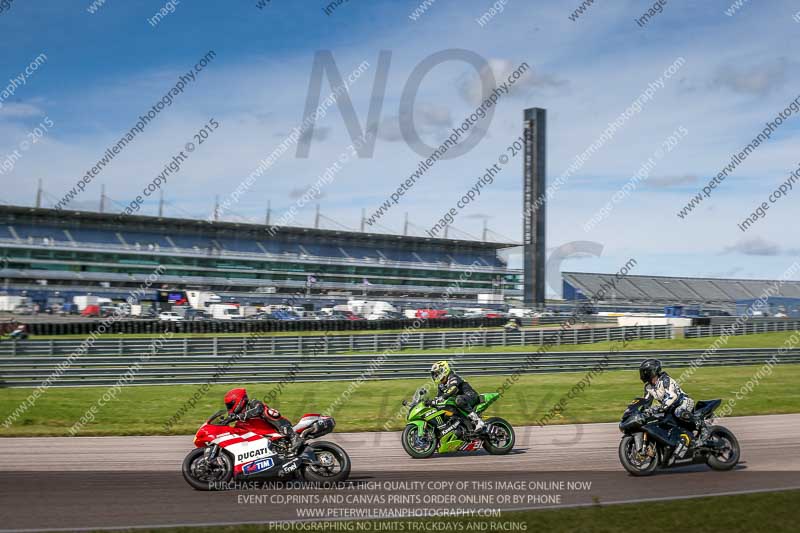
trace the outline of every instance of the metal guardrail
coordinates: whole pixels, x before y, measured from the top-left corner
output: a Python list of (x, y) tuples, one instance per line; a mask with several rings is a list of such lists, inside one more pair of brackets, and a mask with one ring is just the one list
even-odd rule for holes
[[(53, 385), (62, 387), (77, 386), (111, 386), (133, 365), (140, 365), (132, 384), (197, 384), (209, 382), (222, 383), (257, 383), (285, 381), (291, 375), (299, 382), (365, 379), (427, 378), (431, 363), (441, 358), (442, 354), (394, 353), (386, 356), (382, 354), (293, 356), (248, 355), (234, 360), (208, 356), (189, 356), (157, 355), (145, 361), (140, 358), (127, 356), (84, 357), (77, 360)], [(525, 373), (584, 372), (605, 360), (605, 369), (636, 369), (643, 359), (656, 356), (668, 367), (686, 367), (701, 356), (702, 350), (605, 352), (599, 351), (494, 353), (472, 352), (454, 356), (458, 369), (466, 375), (507, 375), (517, 371)], [(0, 358), (2, 387), (25, 387), (36, 386), (49, 376), (63, 358), (55, 357)], [(775, 349), (728, 349), (719, 351), (702, 363), (706, 366), (760, 364), (773, 356)], [(780, 356), (781, 363), (800, 363), (800, 350), (790, 350)]]
[(734, 335), (739, 335), (800, 330), (800, 321), (792, 320), (766, 321), (762, 320), (750, 321), (738, 325), (734, 322), (725, 324), (714, 324), (707, 326), (695, 326), (684, 328), (684, 334), (685, 338), (695, 338), (702, 337), (719, 336), (723, 334)]
[[(402, 370), (404, 364), (422, 357), (428, 365), (442, 355), (398, 353), (398, 348), (426, 350), (430, 349), (502, 346), (548, 345), (551, 349), (558, 345), (620, 340), (669, 338), (672, 334), (671, 326), (637, 326), (633, 327), (522, 330), (514, 333), (502, 330), (424, 331), (373, 335), (283, 336), (268, 336), (162, 339), (98, 339), (79, 357), (73, 357), (83, 340), (32, 340), (0, 344), (0, 387), (34, 386), (57, 372), (53, 386), (111, 385), (133, 365), (140, 363), (141, 367), (135, 382), (141, 384), (168, 384), (205, 382), (221, 372), (223, 381), (251, 380), (260, 381), (276, 380), (295, 370), (300, 374), (307, 365), (310, 372), (297, 379), (307, 380), (344, 379), (360, 375), (378, 355), (397, 362), (379, 369), (371, 378), (410, 377)], [(368, 355), (334, 355), (334, 353), (366, 351)], [(498, 354), (485, 354), (484, 358), (500, 361)], [(155, 355), (153, 348), (156, 342), (161, 344)]]
[[(517, 332), (508, 332), (501, 328), (486, 329), (427, 331), (421, 330), (380, 334), (283, 336), (260, 334), (237, 337), (164, 338), (159, 341), (159, 354), (182, 356), (206, 355), (221, 356), (240, 354), (282, 355), (287, 354), (327, 354), (351, 352), (378, 352), (397, 348), (422, 350), (442, 348), (459, 348), (467, 346), (506, 346), (578, 344), (627, 339), (659, 339), (670, 338), (672, 334), (671, 326), (629, 326), (625, 327), (554, 329), (524, 329)], [(31, 339), (22, 341), (7, 341), (0, 343), (0, 357), (53, 356), (68, 356), (79, 351), (86, 339), (48, 340)], [(98, 339), (86, 345), (85, 356), (118, 355), (144, 355), (152, 352), (153, 338), (137, 338), (121, 337), (117, 339)]]

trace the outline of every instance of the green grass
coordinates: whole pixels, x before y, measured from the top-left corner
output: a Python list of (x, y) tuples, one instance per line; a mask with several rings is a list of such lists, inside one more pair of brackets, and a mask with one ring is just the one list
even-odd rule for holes
[[(222, 396), (232, 385), (214, 385), (168, 432), (163, 425), (198, 388), (194, 385), (160, 386), (125, 386), (115, 399), (99, 409), (93, 422), (85, 426), (79, 435), (122, 435), (193, 434), (206, 417), (222, 407)], [(68, 431), (107, 389), (103, 387), (51, 388), (8, 429), (0, 427), (2, 436), (69, 435)], [(401, 410), (401, 400), (410, 396), (423, 380), (389, 380), (385, 381), (366, 381), (333, 413), (337, 421), (337, 431), (381, 431), (385, 422)], [(503, 416), (515, 425), (534, 424), (586, 374), (581, 373), (525, 374), (501, 399), (489, 408), (487, 415)], [(581, 423), (617, 421), (628, 402), (643, 391), (636, 371), (610, 371), (596, 376), (584, 393), (568, 403), (563, 415), (551, 423)], [(783, 364), (763, 380), (754, 392), (736, 403), (732, 416), (800, 412), (800, 365)], [(351, 385), (349, 381), (288, 384), (272, 405), (294, 420), (303, 413), (323, 411)], [(758, 366), (701, 367), (683, 389), (696, 399), (728, 398), (752, 377)], [(0, 424), (27, 397), (32, 389), (0, 389)], [(485, 376), (470, 378), (466, 376), (479, 392), (495, 391), (505, 378), (501, 376)], [(245, 384), (252, 397), (264, 398), (275, 384)], [(390, 426), (401, 430), (404, 420), (401, 416)]]
[[(566, 532), (599, 533), (615, 533), (623, 531), (655, 532), (660, 531), (690, 531), (694, 533), (750, 533), (756, 531), (788, 532), (797, 530), (795, 510), (800, 503), (800, 490), (779, 492), (721, 496), (708, 496), (682, 500), (586, 507), (504, 513), (498, 518), (454, 518), (428, 519), (424, 525), (416, 521), (391, 521), (394, 525), (401, 524), (403, 531), (517, 531), (557, 533)], [(362, 522), (339, 523), (340, 529), (324, 529), (323, 523), (306, 523), (304, 531), (390, 531), (387, 522)], [(190, 528), (196, 532), (253, 533), (263, 531), (276, 531), (301, 530), (265, 525), (250, 525), (208, 528)], [(183, 532), (189, 528), (158, 529), (159, 532)], [(444, 529), (444, 527), (459, 524), (458, 528)]]

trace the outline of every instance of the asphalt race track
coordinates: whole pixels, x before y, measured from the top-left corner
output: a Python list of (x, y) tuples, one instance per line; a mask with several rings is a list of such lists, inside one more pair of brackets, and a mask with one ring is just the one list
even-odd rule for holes
[(512, 509), (601, 504), (795, 488), (800, 488), (800, 414), (729, 418), (719, 422), (735, 432), (743, 449), (740, 467), (730, 472), (713, 472), (702, 464), (664, 472), (649, 478), (635, 478), (625, 474), (616, 457), (620, 435), (615, 424), (600, 424), (518, 428), (515, 452), (506, 456), (490, 456), (483, 452), (412, 460), (402, 451), (398, 433), (331, 434), (330, 439), (342, 445), (352, 457), (353, 467), (350, 483), (338, 488), (255, 488), (207, 493), (191, 490), (180, 474), (180, 462), (192, 446), (192, 437), (0, 438), (0, 472), (4, 481), (0, 493), (6, 530), (98, 528), (241, 523), (259, 523), (282, 520), (349, 519), (365, 517), (403, 518), (443, 512), (491, 513), (501, 509)]

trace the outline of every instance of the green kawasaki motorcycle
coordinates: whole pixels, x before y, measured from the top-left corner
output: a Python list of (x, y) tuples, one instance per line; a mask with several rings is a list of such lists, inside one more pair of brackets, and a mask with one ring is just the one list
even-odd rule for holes
[[(418, 389), (410, 402), (404, 400), (402, 404), (409, 407), (408, 422), (402, 434), (402, 444), (405, 451), (413, 458), (427, 458), (433, 455), (437, 450), (441, 453), (460, 451), (476, 451), (484, 447), (489, 454), (500, 455), (509, 453), (513, 448), (515, 441), (514, 429), (506, 420), (496, 417), (485, 419), (485, 429), (479, 433), (475, 432), (467, 413), (461, 410), (452, 398), (434, 407), (427, 399), (428, 391), (425, 387)], [(476, 413), (480, 414), (499, 398), (499, 393), (480, 394), (480, 403), (475, 408)]]

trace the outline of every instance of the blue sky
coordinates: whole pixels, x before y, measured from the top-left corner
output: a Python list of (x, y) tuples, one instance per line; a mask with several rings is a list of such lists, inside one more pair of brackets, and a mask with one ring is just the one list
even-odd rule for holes
[[(425, 58), (444, 49), (463, 48), (481, 55), (499, 80), (523, 61), (532, 69), (500, 103), (481, 143), (460, 158), (440, 162), (381, 221), (382, 226), (400, 231), (406, 211), (420, 233), (434, 224), (521, 132), (522, 109), (535, 106), (548, 108), (548, 177), (555, 178), (678, 57), (686, 63), (567, 183), (548, 204), (548, 248), (586, 239), (603, 244), (602, 256), (565, 261), (564, 269), (613, 272), (633, 256), (640, 274), (777, 278), (798, 255), (800, 237), (792, 230), (798, 190), (779, 201), (745, 234), (736, 226), (800, 164), (798, 116), (790, 118), (685, 220), (675, 215), (770, 120), (800, 94), (797, 48), (800, 43), (800, 24), (791, 19), (800, 9), (800, 1), (747, 2), (733, 17), (724, 14), (734, 0), (671, 2), (644, 29), (635, 24), (650, 2), (598, 1), (574, 22), (567, 17), (580, 2), (507, 0), (504, 10), (482, 27), (475, 22), (494, 2), (437, 0), (416, 22), (408, 16), (421, 2), (350, 0), (327, 16), (322, 9), (328, 2), (273, 0), (259, 10), (255, 0), (225, 3), (184, 0), (154, 28), (147, 22), (166, 2), (109, 0), (91, 15), (88, 1), (16, 2), (0, 15), (0, 91), (42, 52), (48, 58), (0, 109), (0, 162), (15, 150), (30, 131), (48, 117), (54, 126), (0, 177), (5, 204), (32, 204), (40, 177), (44, 182), (46, 206), (56, 201), (209, 49), (217, 57), (156, 121), (99, 175), (73, 205), (83, 209), (96, 208), (102, 183), (120, 211), (212, 117), (221, 125), (164, 188), (168, 215), (208, 217), (216, 194), (224, 198), (302, 121), (315, 52), (330, 49), (344, 76), (366, 60), (370, 67), (351, 88), (350, 95), (362, 127), (366, 121), (380, 49), (393, 53), (374, 156), (349, 160), (318, 200), (325, 216), (357, 229), (362, 208), (372, 213), (416, 167), (419, 156), (396, 135), (400, 96), (410, 73)], [(276, 217), (286, 210), (352, 142), (337, 107), (319, 121), (308, 159), (296, 158), (293, 149), (281, 157), (224, 215), (229, 220), (262, 220), (268, 200)], [(448, 62), (434, 69), (420, 86), (414, 117), (428, 144), (437, 145), (473, 108), (477, 74), (466, 63)], [(478, 236), (486, 216), (492, 229), (515, 240), (521, 236), (521, 162), (512, 163), (456, 218), (456, 228)], [(682, 126), (689, 134), (652, 169), (651, 176), (589, 233), (582, 226), (636, 172), (666, 137)], [(300, 210), (295, 223), (310, 226), (314, 216), (314, 202)], [(144, 212), (155, 213), (156, 205), (147, 203)], [(324, 80), (323, 97), (331, 90)]]

